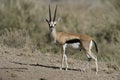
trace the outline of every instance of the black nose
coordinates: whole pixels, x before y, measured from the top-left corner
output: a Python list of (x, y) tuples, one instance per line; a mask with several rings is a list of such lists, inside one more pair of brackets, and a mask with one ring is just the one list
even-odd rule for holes
[(50, 26), (50, 28), (53, 28), (53, 26)]

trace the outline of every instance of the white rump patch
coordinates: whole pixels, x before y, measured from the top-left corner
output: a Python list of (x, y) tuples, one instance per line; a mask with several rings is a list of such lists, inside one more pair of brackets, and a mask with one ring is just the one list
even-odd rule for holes
[(93, 43), (91, 39), (89, 46), (89, 50), (91, 50)]

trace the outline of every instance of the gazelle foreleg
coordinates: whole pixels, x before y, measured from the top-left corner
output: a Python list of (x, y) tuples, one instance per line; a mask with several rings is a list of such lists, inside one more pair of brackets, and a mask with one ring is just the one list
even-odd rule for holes
[(61, 64), (60, 70), (62, 70), (64, 63), (64, 57), (63, 50), (63, 46), (61, 50), (62, 55)]
[(62, 47), (62, 54), (63, 52), (62, 59), (61, 63), (62, 61), (60, 70), (62, 70), (64, 62), (65, 60), (66, 70), (68, 69), (68, 64), (67, 59), (66, 50), (67, 44), (64, 44)]

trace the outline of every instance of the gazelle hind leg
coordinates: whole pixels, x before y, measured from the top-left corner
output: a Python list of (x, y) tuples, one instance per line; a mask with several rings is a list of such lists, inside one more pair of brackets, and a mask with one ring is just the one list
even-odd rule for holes
[(96, 75), (98, 71), (98, 69), (97, 58), (98, 57), (91, 52), (91, 51), (93, 43), (93, 41), (91, 39), (89, 46), (89, 54), (91, 58), (95, 60), (96, 70)]
[[(85, 71), (89, 64), (89, 63), (91, 60), (92, 59), (90, 55), (89, 56), (90, 52), (90, 51), (92, 47), (93, 42), (91, 40), (88, 47), (84, 47), (84, 53), (87, 55), (88, 61), (84, 64), (83, 68), (84, 66), (83, 70)], [(84, 46), (84, 44), (82, 45)]]
[(90, 54), (91, 58), (95, 60), (96, 70), (96, 75), (98, 71), (98, 68), (97, 57), (91, 52)]
[[(89, 62), (89, 59), (91, 62), (91, 59), (95, 60), (96, 70), (96, 75), (98, 71), (98, 69), (97, 58), (91, 51), (93, 43), (92, 40), (91, 40), (89, 44), (89, 48), (87, 49), (88, 48), (84, 49), (87, 51), (85, 51), (87, 55), (88, 59), (88, 62)], [(89, 63), (86, 63), (88, 64), (89, 64)], [(87, 65), (86, 66), (87, 68)]]
[(92, 58), (87, 54), (88, 61), (86, 61), (86, 62), (83, 66), (83, 71), (85, 71), (87, 69)]

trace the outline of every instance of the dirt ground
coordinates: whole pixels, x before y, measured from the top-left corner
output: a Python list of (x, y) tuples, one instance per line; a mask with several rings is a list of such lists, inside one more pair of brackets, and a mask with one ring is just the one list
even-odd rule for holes
[(84, 63), (84, 61), (76, 60), (77, 59), (68, 58), (69, 65), (69, 69), (68, 71), (62, 70), (59, 69), (61, 56), (59, 55), (55, 55), (47, 53), (46, 54), (42, 54), (38, 51), (33, 52), (35, 53), (30, 53), (30, 52), (23, 49), (19, 50), (21, 49), (8, 48), (2, 47), (0, 49), (0, 80), (120, 80), (120, 68), (118, 66), (106, 63), (100, 62), (98, 62), (99, 67), (99, 71), (97, 76), (95, 73), (95, 67), (94, 62), (91, 62), (89, 68), (84, 72), (82, 71), (82, 67)]

